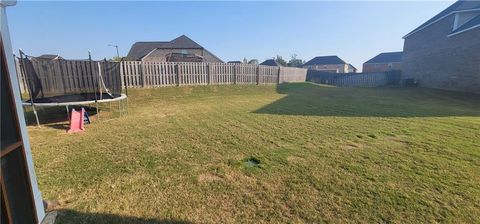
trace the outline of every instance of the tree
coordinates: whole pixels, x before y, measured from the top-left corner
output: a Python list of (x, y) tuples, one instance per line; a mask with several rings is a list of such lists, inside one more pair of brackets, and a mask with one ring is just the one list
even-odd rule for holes
[(114, 56), (111, 60), (116, 62), (120, 62), (122, 59), (122, 57), (120, 57)]
[(248, 64), (259, 64), (259, 61), (256, 59), (252, 59), (248, 61)]
[(298, 59), (296, 54), (292, 54), (291, 57), (291, 58), (287, 64), (287, 66), (292, 67), (298, 67), (304, 64), (305, 63), (302, 59)]
[(287, 62), (281, 57), (283, 56), (277, 55), (276, 58), (273, 59), (280, 65), (283, 66), (287, 66)]

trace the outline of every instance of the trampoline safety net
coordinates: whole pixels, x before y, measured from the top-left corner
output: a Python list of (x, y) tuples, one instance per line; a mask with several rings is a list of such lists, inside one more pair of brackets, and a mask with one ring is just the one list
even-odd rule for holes
[(120, 70), (120, 63), (107, 61), (73, 60), (66, 60), (62, 59), (48, 60), (32, 57), (26, 57), (19, 60), (21, 68), (23, 68), (24, 77), (26, 78), (31, 98), (29, 102), (33, 99), (34, 103), (56, 103), (107, 99), (111, 99), (121, 96), (122, 86)]

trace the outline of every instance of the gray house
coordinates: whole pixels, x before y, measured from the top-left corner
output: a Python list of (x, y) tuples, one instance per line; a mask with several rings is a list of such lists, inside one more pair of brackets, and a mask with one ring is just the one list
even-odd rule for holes
[(378, 55), (372, 58), (364, 63), (363, 66), (362, 72), (383, 72), (391, 70), (401, 70), (402, 66), (402, 60), (403, 52), (386, 52)]
[(301, 67), (313, 70), (328, 72), (333, 73), (345, 73), (356, 72), (356, 68), (355, 68), (337, 56), (319, 56), (312, 59), (301, 66)]
[(184, 35), (183, 35), (171, 41), (151, 42), (137, 42), (133, 44), (127, 56), (127, 58), (131, 60), (146, 61), (173, 62), (206, 62), (223, 63), (223, 61), (203, 47)]
[(403, 77), (408, 78), (412, 78), (418, 80), (420, 86), (459, 91), (480, 93), (480, 1), (463, 1), (458, 1), (429, 20), (405, 36), (403, 59), (402, 65)]

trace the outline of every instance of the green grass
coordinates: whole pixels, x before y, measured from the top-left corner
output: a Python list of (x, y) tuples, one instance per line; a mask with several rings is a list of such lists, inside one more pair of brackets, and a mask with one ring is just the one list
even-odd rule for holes
[(416, 88), (339, 88), (301, 83), (276, 86), (212, 86), (129, 90), (129, 115), (92, 123), (83, 134), (66, 134), (64, 130), (46, 127), (29, 129), (37, 176), (44, 198), (58, 200), (60, 204), (59, 223), (152, 223), (175, 222), (211, 223), (346, 222), (383, 223), (417, 223), (421, 222), (480, 223), (480, 96)]

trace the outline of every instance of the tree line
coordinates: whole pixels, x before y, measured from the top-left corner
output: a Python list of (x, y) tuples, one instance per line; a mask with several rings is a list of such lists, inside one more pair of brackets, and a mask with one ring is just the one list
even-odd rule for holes
[[(286, 61), (282, 56), (278, 55), (274, 56), (276, 57), (271, 58), (276, 61), (279, 65), (287, 67), (299, 67), (305, 63), (305, 61), (301, 59), (297, 58), (297, 56), (296, 54), (292, 54), (290, 60)], [(248, 60), (247, 58), (244, 58), (242, 62), (246, 64), (259, 64), (259, 61), (256, 59), (252, 59)]]

